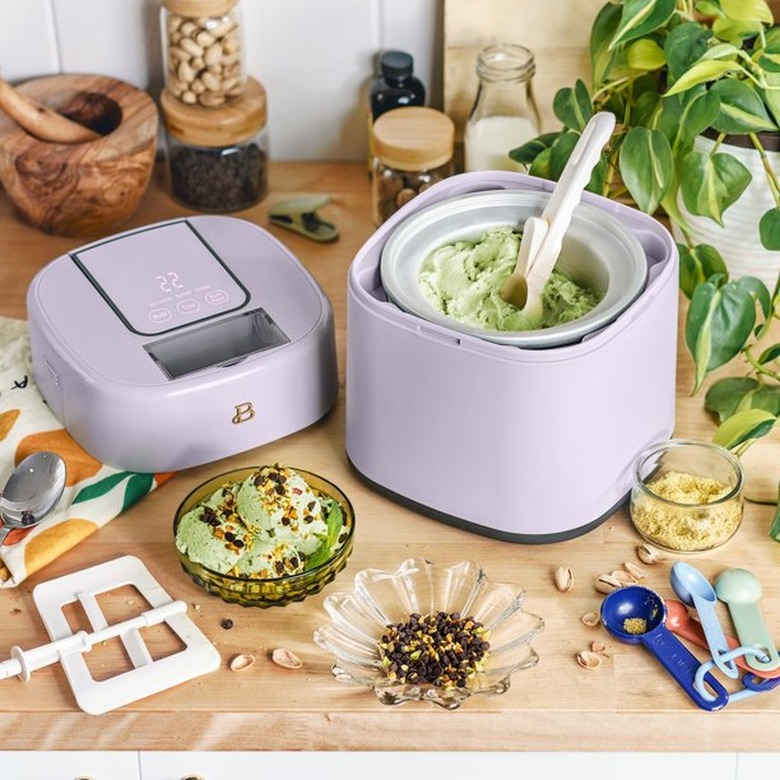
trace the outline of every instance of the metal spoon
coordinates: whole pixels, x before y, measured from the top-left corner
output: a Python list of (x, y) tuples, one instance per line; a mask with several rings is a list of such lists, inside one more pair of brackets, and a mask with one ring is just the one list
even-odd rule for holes
[(670, 580), (674, 591), (685, 604), (695, 607), (715, 665), (728, 676), (735, 679), (739, 673), (734, 661), (724, 661), (721, 656), (730, 651), (726, 637), (716, 613), (717, 595), (711, 584), (699, 570), (686, 562), (677, 562), (671, 567)]
[(760, 603), (762, 592), (761, 584), (755, 575), (745, 569), (731, 568), (723, 572), (716, 581), (714, 586), (718, 598), (727, 604), (736, 633), (741, 644), (755, 646), (765, 651), (766, 659), (748, 659), (749, 665), (755, 670), (769, 671), (780, 667), (780, 655), (770, 634), (762, 613)]
[(38, 524), (49, 515), (58, 502), (64, 490), (66, 479), (66, 467), (62, 458), (56, 454), (45, 450), (30, 455), (20, 462), (9, 478), (0, 497), (0, 517), (4, 523), (0, 530), (0, 545), (14, 528), (29, 528)]

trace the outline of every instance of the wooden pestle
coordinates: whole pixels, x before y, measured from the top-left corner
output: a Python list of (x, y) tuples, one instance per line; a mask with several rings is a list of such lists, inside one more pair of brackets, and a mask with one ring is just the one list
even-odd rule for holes
[(76, 122), (20, 93), (0, 77), (0, 107), (20, 126), (29, 133), (42, 141), (56, 143), (75, 144), (93, 141), (101, 137), (98, 133)]

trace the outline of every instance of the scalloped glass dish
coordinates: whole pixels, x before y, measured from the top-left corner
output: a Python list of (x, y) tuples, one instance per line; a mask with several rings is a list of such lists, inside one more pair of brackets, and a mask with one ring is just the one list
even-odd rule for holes
[[(503, 694), (510, 686), (510, 677), (516, 671), (534, 666), (539, 658), (530, 643), (544, 628), (543, 619), (522, 609), (526, 593), (521, 586), (492, 582), (478, 564), (468, 560), (445, 568), (420, 558), (412, 558), (403, 562), (396, 573), (367, 568), (356, 575), (353, 593), (332, 593), (323, 602), (332, 622), (315, 629), (313, 641), (336, 657), (331, 671), (337, 680), (371, 688), (381, 703), (389, 705), (412, 701), (428, 701), (447, 709), (456, 709), (473, 694)], [(408, 620), (411, 613), (434, 614), (440, 611), (473, 617), (488, 629), (490, 647), (481, 671), (470, 677), (465, 687), (402, 683), (390, 678), (382, 665), (378, 644), (388, 625)]]

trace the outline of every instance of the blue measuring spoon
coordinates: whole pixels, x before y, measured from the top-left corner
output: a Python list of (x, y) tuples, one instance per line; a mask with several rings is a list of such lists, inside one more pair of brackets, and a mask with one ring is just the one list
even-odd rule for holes
[(715, 665), (727, 676), (736, 679), (740, 673), (732, 657), (723, 658), (730, 650), (725, 634), (716, 613), (716, 607), (718, 600), (715, 590), (706, 577), (696, 567), (684, 562), (677, 562), (672, 567), (670, 573), (670, 582), (675, 592), (684, 603), (695, 608)]
[[(742, 681), (743, 687), (739, 690), (729, 693), (729, 703), (739, 701), (765, 691), (770, 690), (780, 683), (780, 679), (765, 679), (753, 674), (743, 675)], [(754, 647), (740, 646), (724, 654), (724, 659), (733, 660), (743, 657), (747, 659), (765, 657), (761, 648)], [(702, 664), (697, 671), (695, 677), (695, 688), (701, 692), (706, 691), (705, 682), (705, 677), (709, 670), (715, 666), (715, 662), (711, 660)]]
[(712, 693), (700, 691), (695, 685), (695, 676), (701, 662), (665, 627), (666, 607), (661, 597), (653, 591), (642, 586), (629, 586), (612, 592), (603, 601), (601, 607), (601, 619), (608, 631), (620, 641), (630, 644), (642, 644), (654, 655), (696, 705), (703, 709), (712, 711), (723, 708), (728, 703), (728, 692), (711, 673), (704, 674), (704, 679)]
[(745, 569), (731, 568), (723, 572), (716, 581), (714, 586), (718, 598), (727, 604), (736, 633), (741, 645), (748, 646), (756, 646), (764, 650), (765, 656), (761, 659), (757, 658), (747, 659), (749, 666), (759, 671), (770, 671), (780, 667), (780, 655), (770, 634), (762, 613), (760, 602), (762, 594), (761, 585), (757, 577)]

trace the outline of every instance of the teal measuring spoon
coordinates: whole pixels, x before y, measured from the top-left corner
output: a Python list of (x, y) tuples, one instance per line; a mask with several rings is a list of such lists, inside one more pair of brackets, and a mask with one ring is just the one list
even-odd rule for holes
[(754, 669), (766, 671), (780, 667), (780, 656), (768, 629), (761, 610), (760, 603), (762, 592), (761, 584), (755, 575), (745, 569), (731, 568), (720, 574), (714, 586), (717, 597), (727, 605), (740, 644), (757, 647), (764, 651), (765, 657), (760, 659), (756, 657), (746, 659), (747, 663)]

